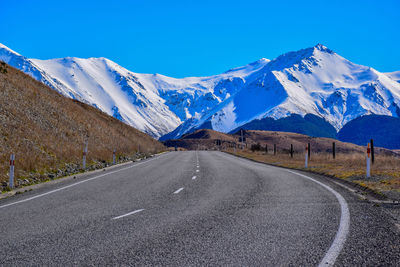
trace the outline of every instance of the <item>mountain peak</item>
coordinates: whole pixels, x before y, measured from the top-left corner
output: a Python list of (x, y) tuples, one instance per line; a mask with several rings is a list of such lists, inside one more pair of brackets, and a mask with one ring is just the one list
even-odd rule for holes
[(320, 43), (319, 43), (312, 48), (315, 50), (319, 50), (317, 51), (325, 52), (330, 54), (334, 53), (333, 51), (322, 44)]

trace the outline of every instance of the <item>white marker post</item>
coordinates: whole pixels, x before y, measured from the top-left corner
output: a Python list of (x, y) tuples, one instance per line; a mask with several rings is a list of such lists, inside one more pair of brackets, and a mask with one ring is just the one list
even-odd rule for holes
[(370, 178), (370, 169), (371, 159), (370, 154), (371, 152), (370, 145), (368, 142), (367, 146), (367, 150), (366, 165), (366, 177), (369, 178)]
[(305, 157), (305, 168), (308, 168), (308, 145), (306, 146)]
[(116, 163), (116, 149), (114, 149), (113, 152), (113, 165), (117, 164)]
[(9, 181), (9, 186), (10, 188), (14, 188), (14, 177), (15, 161), (15, 155), (13, 154), (11, 154), (10, 159), (10, 164)]
[(87, 141), (86, 139), (84, 148), (83, 153), (83, 160), (82, 169), (85, 170), (86, 168), (86, 157), (88, 150), (88, 139)]

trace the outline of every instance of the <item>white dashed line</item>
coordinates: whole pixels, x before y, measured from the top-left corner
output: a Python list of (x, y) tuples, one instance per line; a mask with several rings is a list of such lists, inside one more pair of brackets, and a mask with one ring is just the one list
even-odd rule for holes
[(194, 180), (198, 177), (194, 176), (193, 175), (192, 180)]
[(177, 194), (181, 192), (184, 188), (183, 186), (182, 188), (180, 188), (173, 193), (173, 194)]
[(122, 218), (127, 216), (132, 215), (136, 213), (138, 213), (144, 210), (145, 209), (138, 209), (140, 210), (136, 210), (132, 212), (130, 212), (120, 216), (114, 217), (113, 220)]
[(196, 170), (196, 172), (199, 172), (199, 170)]

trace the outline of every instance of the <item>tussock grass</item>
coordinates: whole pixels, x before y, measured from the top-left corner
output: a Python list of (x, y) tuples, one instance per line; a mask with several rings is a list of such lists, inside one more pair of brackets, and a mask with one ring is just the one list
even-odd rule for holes
[(84, 140), (88, 138), (88, 150), (87, 161), (89, 165), (104, 161), (111, 162), (113, 148), (117, 150), (117, 157), (125, 157), (137, 152), (139, 145), (142, 153), (154, 153), (164, 150), (164, 145), (147, 135), (88, 105), (65, 97), (27, 75), (7, 65), (7, 73), (0, 73), (0, 182), (8, 180), (9, 158), (11, 153), (16, 153), (16, 178), (26, 178), (28, 174), (33, 172), (41, 174), (65, 168), (66, 164), (73, 163), (77, 165), (81, 163)]

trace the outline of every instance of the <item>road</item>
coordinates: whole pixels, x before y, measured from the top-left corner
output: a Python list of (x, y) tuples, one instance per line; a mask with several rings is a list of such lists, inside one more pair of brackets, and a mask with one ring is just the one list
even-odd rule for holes
[(0, 200), (0, 265), (84, 265), (185, 266), (225, 265), (236, 266), (322, 266), (326, 263), (341, 266), (400, 266), (400, 240), (399, 230), (384, 208), (359, 199), (350, 192), (322, 177), (261, 164), (220, 152), (198, 151), (166, 153), (139, 163), (134, 163), (77, 179), (72, 179), (9, 198)]

